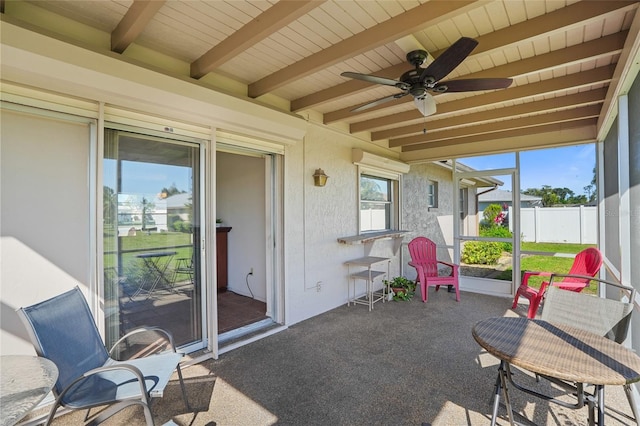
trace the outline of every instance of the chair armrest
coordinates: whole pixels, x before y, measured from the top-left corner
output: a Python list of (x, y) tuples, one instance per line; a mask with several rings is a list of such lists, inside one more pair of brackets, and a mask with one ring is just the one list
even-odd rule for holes
[(65, 388), (58, 396), (56, 400), (57, 402), (62, 401), (65, 394), (79, 382), (93, 375), (109, 371), (120, 370), (129, 370), (134, 375), (136, 380), (139, 382), (141, 390), (141, 394), (144, 398), (144, 400), (148, 405), (149, 401), (149, 397), (144, 377), (141, 371), (136, 367), (132, 365), (124, 363), (117, 364), (100, 367), (90, 370), (82, 374), (82, 376), (78, 377)]
[(547, 276), (551, 277), (553, 274), (549, 272), (537, 271), (524, 271), (524, 273), (522, 279), (522, 285), (526, 285), (528, 283), (529, 277), (533, 275), (540, 276)]
[(460, 265), (452, 263), (438, 260), (437, 263), (445, 265), (453, 269), (458, 269)]
[(151, 332), (157, 332), (164, 335), (168, 340), (170, 345), (173, 352), (177, 352), (176, 349), (172, 334), (166, 330), (159, 327), (140, 327), (130, 331), (115, 342), (109, 351), (109, 356), (112, 357), (113, 351), (117, 348), (119, 344), (124, 342), (132, 336), (137, 334)]

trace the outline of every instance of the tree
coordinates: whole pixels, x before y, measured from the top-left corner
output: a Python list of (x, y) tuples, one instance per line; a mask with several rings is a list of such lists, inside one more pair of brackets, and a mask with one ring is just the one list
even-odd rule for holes
[(587, 196), (587, 202), (592, 203), (590, 202), (595, 202), (597, 195), (596, 186), (597, 180), (597, 176), (596, 169), (594, 166), (593, 171), (593, 176), (592, 180), (589, 185), (588, 185), (583, 188)]
[(589, 201), (593, 200), (595, 196), (594, 194), (584, 195), (577, 195), (570, 189), (565, 187), (561, 188), (553, 188), (548, 185), (544, 185), (540, 188), (529, 188), (523, 191), (523, 194), (541, 197), (543, 206), (548, 207), (561, 204), (585, 204)]
[(361, 199), (371, 201), (385, 201), (385, 196), (384, 194), (378, 185), (374, 180), (364, 177), (361, 180)]
[(117, 206), (117, 195), (113, 189), (107, 186), (103, 186), (103, 218), (106, 224), (113, 224), (116, 222)]
[(168, 188), (164, 188), (159, 192), (161, 193), (163, 198), (174, 195), (182, 193), (186, 193), (186, 191), (178, 189), (175, 183), (171, 183), (173, 184)]

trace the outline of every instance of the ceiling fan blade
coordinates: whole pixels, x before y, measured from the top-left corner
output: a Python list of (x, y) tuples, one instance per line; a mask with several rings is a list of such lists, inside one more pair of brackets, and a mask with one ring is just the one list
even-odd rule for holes
[(365, 110), (376, 106), (389, 101), (400, 98), (407, 95), (409, 93), (405, 92), (385, 97), (362, 105), (355, 108), (350, 111), (352, 112), (356, 112)]
[(340, 76), (356, 79), (373, 83), (396, 87), (397, 85), (402, 83), (396, 80), (391, 79), (372, 75), (358, 73), (352, 72), (343, 72)]
[(443, 78), (456, 68), (472, 51), (479, 43), (474, 39), (466, 37), (462, 37), (439, 56), (428, 66), (423, 70), (420, 76), (420, 81), (425, 81), (428, 77), (432, 77), (435, 83), (436, 82)]
[(480, 79), (466, 79), (452, 80), (436, 84), (433, 89), (436, 92), (460, 92), (475, 91), (499, 89), (503, 89), (509, 87), (513, 80), (509, 78), (482, 78)]
[(421, 113), (424, 117), (434, 114), (436, 111), (436, 104), (434, 98), (430, 94), (426, 94), (422, 97), (418, 97), (414, 98), (414, 103), (417, 108)]

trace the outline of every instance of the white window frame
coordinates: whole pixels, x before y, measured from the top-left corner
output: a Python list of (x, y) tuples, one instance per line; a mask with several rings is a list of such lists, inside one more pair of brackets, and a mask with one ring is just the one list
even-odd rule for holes
[(438, 186), (439, 186), (437, 181), (429, 180), (427, 184), (426, 197), (428, 205), (428, 208), (433, 209), (438, 209)]
[[(403, 176), (399, 173), (395, 173), (373, 168), (360, 166), (358, 169), (357, 179), (358, 197), (357, 209), (358, 227), (360, 234), (365, 234), (371, 232), (378, 232), (388, 230), (397, 230), (400, 226), (400, 206), (401, 178)], [(389, 224), (389, 228), (379, 229), (363, 230), (363, 224), (361, 218), (361, 207), (363, 201), (361, 197), (361, 181), (363, 176), (368, 176), (389, 181), (390, 193), (388, 203), (390, 206), (389, 212), (390, 217), (385, 219), (385, 223)]]

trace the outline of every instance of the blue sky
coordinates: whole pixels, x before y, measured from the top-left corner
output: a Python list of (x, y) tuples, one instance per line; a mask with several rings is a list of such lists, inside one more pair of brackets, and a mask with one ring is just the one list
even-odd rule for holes
[(191, 191), (191, 168), (178, 166), (139, 162), (122, 161), (122, 192), (157, 196), (163, 188), (169, 188), (173, 183), (181, 191)]
[[(540, 188), (544, 185), (561, 188), (566, 187), (570, 189), (577, 195), (585, 194), (584, 187), (590, 184), (593, 177), (593, 169), (595, 165), (595, 143), (575, 146), (520, 152), (521, 182), (521, 189), (534, 188)], [(515, 154), (502, 154), (498, 155), (459, 159), (462, 163), (479, 170), (506, 168), (515, 166)], [(511, 190), (511, 180), (503, 176), (495, 176), (506, 183), (500, 189)]]

